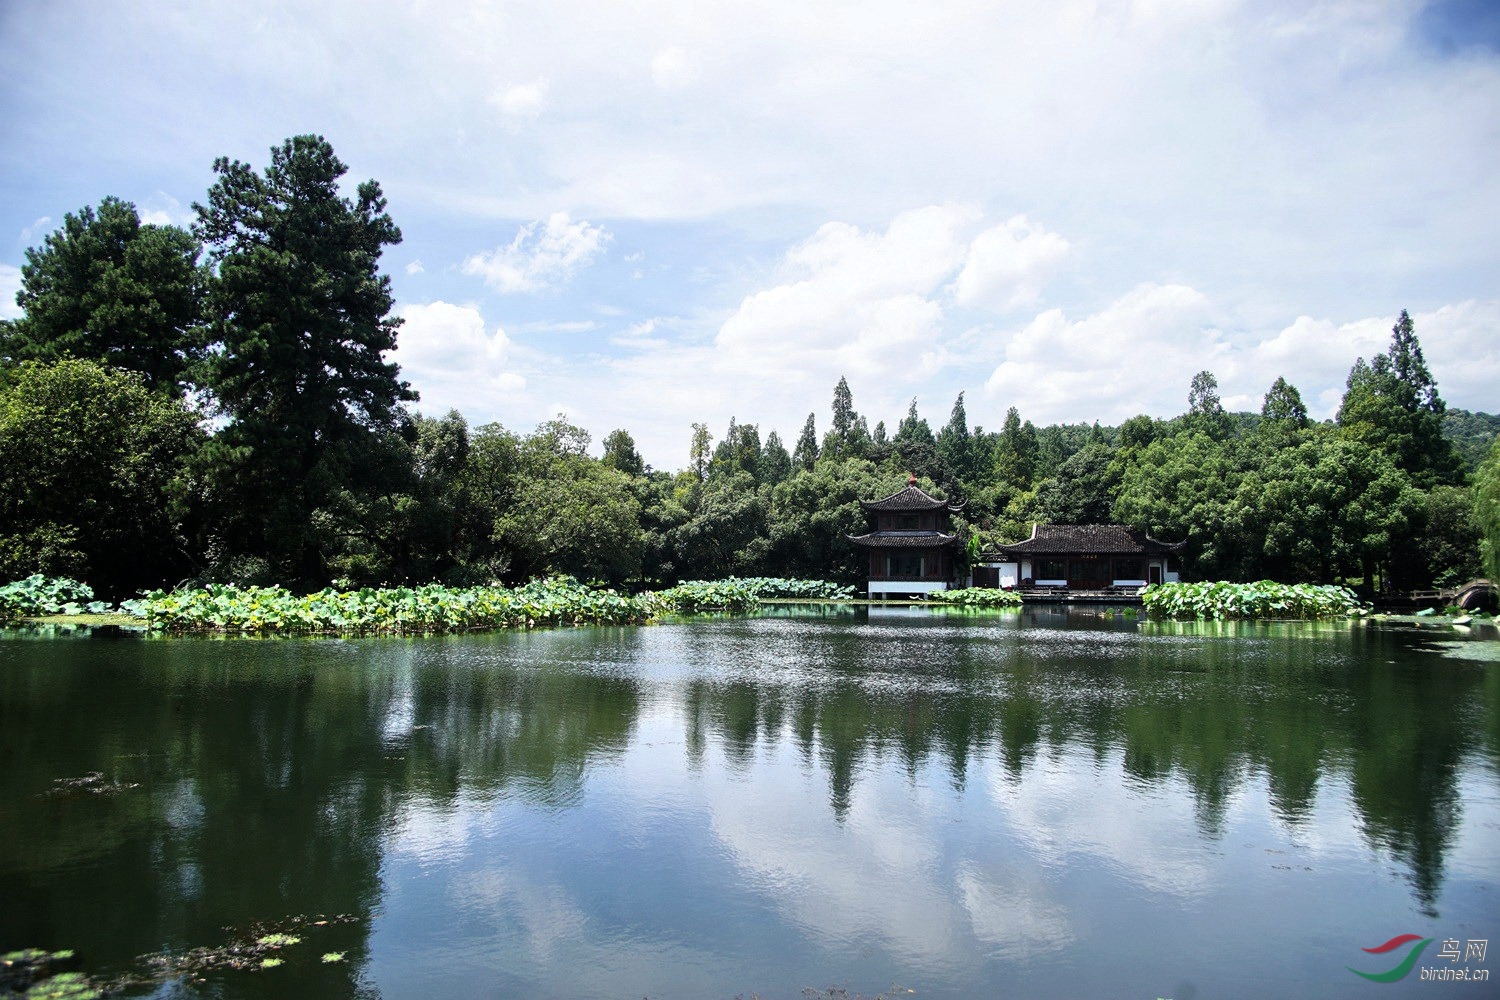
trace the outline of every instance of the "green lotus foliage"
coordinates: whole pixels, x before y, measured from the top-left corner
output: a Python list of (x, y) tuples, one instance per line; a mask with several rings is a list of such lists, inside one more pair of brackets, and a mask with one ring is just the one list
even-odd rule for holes
[(1334, 585), (1282, 584), (1269, 581), (1250, 583), (1220, 582), (1158, 584), (1147, 587), (1141, 596), (1149, 616), (1159, 618), (1190, 619), (1315, 619), (1341, 617), (1360, 612), (1362, 606), (1353, 592), (1346, 587)]
[(48, 578), (39, 573), (29, 577), (0, 586), (0, 621), (12, 621), (30, 617), (61, 614), (100, 613), (109, 610), (104, 603), (92, 600), (94, 593), (88, 585), (68, 578)]
[(1018, 593), (997, 588), (971, 587), (934, 592), (927, 595), (927, 601), (969, 607), (1020, 607), (1023, 600)]
[(746, 612), (753, 610), (759, 605), (759, 596), (742, 581), (731, 579), (722, 581), (688, 581), (651, 596), (661, 603), (664, 610), (680, 613), (711, 611)]
[[(568, 577), (534, 581), (518, 588), (491, 587), (453, 588), (438, 584), (388, 589), (341, 590), (329, 588), (301, 597), (280, 586), (213, 585), (169, 591), (157, 590), (121, 604), (118, 611), (142, 619), (149, 629), (168, 632), (215, 632), (229, 634), (427, 634), (545, 626), (646, 623), (666, 614), (753, 611), (761, 596), (842, 599), (852, 596), (852, 589), (818, 581), (771, 578), (687, 582), (667, 590), (631, 596), (606, 589), (589, 588)], [(97, 613), (111, 610), (101, 602), (79, 605), (93, 595), (89, 587), (76, 581), (36, 576), (0, 587), (0, 621), (82, 611)]]
[(459, 589), (436, 584), (378, 590), (339, 591), (331, 588), (300, 597), (281, 587), (241, 587), (222, 585), (170, 592), (156, 591), (121, 607), (144, 618), (149, 628), (177, 632), (197, 631), (272, 634), (420, 634), (546, 626), (637, 623), (650, 620), (665, 610), (657, 595), (625, 596), (610, 590), (592, 590), (564, 577), (533, 582), (518, 588), (487, 587)]
[(769, 577), (759, 577), (745, 578), (731, 577), (725, 582), (741, 584), (760, 599), (782, 599), (846, 600), (855, 597), (855, 587), (818, 580)]

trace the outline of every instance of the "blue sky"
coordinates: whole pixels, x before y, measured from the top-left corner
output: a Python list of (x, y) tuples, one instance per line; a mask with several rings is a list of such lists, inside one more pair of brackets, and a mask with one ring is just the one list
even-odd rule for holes
[(149, 220), (189, 224), (219, 155), (265, 166), (270, 146), (295, 133), (323, 133), (358, 180), (380, 180), (406, 241), (385, 257), (405, 323), (396, 357), (432, 414), (456, 406), (474, 424), (497, 420), (521, 432), (562, 411), (596, 438), (624, 426), (657, 468), (684, 467), (693, 421), (721, 436), (732, 415), (792, 441), (810, 410), (825, 430), (833, 385), (846, 374), (860, 412), (893, 428), (912, 398), (935, 428), (963, 390), (970, 423), (998, 428), (1009, 405), (1039, 424), (1181, 413), (1193, 373), (1212, 369), (1228, 406), (1253, 410), (1278, 375), (1298, 386), (1316, 417), (1332, 415), (1353, 358), (1383, 350), (1399, 310), (1407, 308), (1448, 403), (1495, 413), (1500, 402), (1500, 23), (1487, 2), (1075, 2), (577, 2), (78, 3), (11, 0), (0, 6), (0, 314), (12, 316), (23, 256), (69, 213), (111, 194), (133, 201)]

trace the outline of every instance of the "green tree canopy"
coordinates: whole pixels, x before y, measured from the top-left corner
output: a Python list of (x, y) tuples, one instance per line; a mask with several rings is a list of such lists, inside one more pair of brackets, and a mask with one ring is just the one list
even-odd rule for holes
[(819, 449), (815, 426), (815, 413), (809, 413), (797, 440), (792, 455), (793, 462), (799, 468), (805, 471), (811, 471), (816, 464), (819, 454)]
[(1190, 385), (1186, 418), (1187, 424), (1215, 438), (1222, 439), (1228, 435), (1231, 425), (1220, 399), (1217, 380), (1211, 371), (1204, 370), (1195, 374)]
[(640, 520), (641, 508), (628, 475), (586, 455), (588, 433), (560, 418), (541, 424), (536, 432), (521, 441), (508, 504), (499, 512), (494, 525), (494, 540), (509, 557), (509, 573), (513, 579), (526, 579), (549, 572), (568, 574), (583, 580), (602, 580), (617, 584), (639, 576), (645, 539)]
[(1446, 407), (1427, 368), (1409, 316), (1404, 310), (1393, 329), (1392, 342), (1388, 350), (1368, 363), (1362, 358), (1357, 359), (1348, 376), (1345, 394), (1337, 417), (1342, 436), (1384, 452), (1424, 490), (1437, 485), (1460, 485), (1464, 477), (1462, 462), (1452, 444), (1443, 436), (1443, 415)]
[(1261, 415), (1264, 421), (1290, 429), (1302, 429), (1308, 426), (1308, 412), (1300, 394), (1296, 388), (1286, 381), (1284, 377), (1278, 377), (1268, 391), (1264, 399)]
[[(401, 234), (385, 210), (387, 204), (376, 181), (361, 183), (353, 200), (340, 195), (338, 184), (347, 169), (321, 136), (297, 136), (272, 149), (270, 166), (258, 174), (246, 163), (221, 158), (213, 165), (218, 178), (198, 212), (197, 230), (217, 271), (208, 300), (213, 347), (206, 364), (207, 386), (228, 423), (218, 436), (216, 453), (230, 483), (225, 510), (234, 537), (230, 544), (266, 552), (281, 580), (310, 583), (324, 576), (309, 527), (309, 514), (343, 483), (342, 450), (359, 447), (362, 435), (397, 429), (404, 403), (417, 398), (384, 355), (395, 349), (399, 318), (392, 315), (391, 281), (377, 270), (384, 247), (400, 243)], [(273, 509), (249, 523), (240, 513), (250, 504)]]
[(603, 444), (604, 450), (603, 463), (630, 476), (640, 476), (645, 474), (646, 466), (637, 449), (633, 438), (625, 429), (617, 429), (605, 437)]
[(793, 459), (786, 449), (778, 433), (773, 430), (767, 437), (764, 445), (762, 459), (762, 482), (773, 484), (783, 481), (791, 475), (793, 467)]
[(1038, 486), (1036, 500), (1036, 518), (1044, 523), (1071, 524), (1107, 523), (1111, 521), (1111, 510), (1120, 482), (1120, 474), (1113, 464), (1114, 449), (1105, 444), (1089, 444), (1063, 463), (1056, 475)]
[(964, 402), (964, 393), (960, 392), (953, 406), (948, 423), (937, 433), (936, 442), (938, 455), (958, 481), (970, 483), (977, 479), (976, 457), (977, 443), (969, 430)]
[(10, 580), (37, 572), (85, 579), (102, 594), (124, 596), (140, 585), (169, 586), (193, 569), (182, 527), (192, 493), (188, 462), (202, 438), (195, 416), (180, 401), (150, 390), (141, 374), (107, 367), (91, 360), (65, 359), (51, 363), (23, 362), (0, 375), (0, 576)]
[(1500, 438), (1492, 446), (1488, 457), (1481, 465), (1475, 475), (1472, 489), (1473, 518), (1480, 534), (1480, 547), (1485, 573), (1492, 582), (1500, 582)]
[(1002, 482), (1020, 490), (1029, 489), (1034, 480), (1037, 465), (1039, 444), (1035, 427), (1029, 421), (1022, 423), (1017, 408), (1010, 406), (994, 450), (994, 476)]
[(181, 392), (202, 349), (201, 315), (205, 276), (198, 264), (199, 244), (190, 233), (177, 227), (142, 224), (133, 204), (109, 196), (97, 207), (65, 215), (62, 228), (46, 237), (41, 247), (27, 250), (17, 302), (25, 315), (0, 329), (0, 356), (16, 360), (52, 360), (71, 356), (141, 373), (149, 386), (173, 394)]

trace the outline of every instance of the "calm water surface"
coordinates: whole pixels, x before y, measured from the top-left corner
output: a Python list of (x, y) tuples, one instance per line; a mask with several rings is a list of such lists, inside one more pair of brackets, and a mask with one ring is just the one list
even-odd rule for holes
[[(148, 975), (150, 962), (249, 941), (270, 926), (297, 930), (279, 968), (145, 982), (136, 992), (175, 996), (799, 998), (803, 996), (1025, 997), (1500, 996), (1500, 940), (1484, 959), (1440, 959), (1441, 943), (1500, 939), (1500, 642), (1486, 634), (1354, 625), (1161, 625), (1057, 609), (986, 615), (827, 610), (644, 627), (418, 639), (229, 641), (0, 633), (0, 948), (76, 948), (94, 976)], [(1433, 939), (1406, 980), (1377, 986), (1348, 971), (1387, 972), (1411, 949), (1361, 951), (1408, 932)], [(1494, 969), (1494, 983), (1422, 982), (1422, 968)]]

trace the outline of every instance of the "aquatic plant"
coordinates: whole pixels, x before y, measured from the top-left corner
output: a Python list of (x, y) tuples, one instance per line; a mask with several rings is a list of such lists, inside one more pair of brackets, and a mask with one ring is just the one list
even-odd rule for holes
[(997, 588), (971, 587), (932, 592), (925, 598), (930, 602), (971, 607), (1019, 607), (1022, 603), (1022, 597), (1015, 592)]
[(122, 607), (143, 617), (150, 628), (168, 631), (207, 631), (260, 634), (416, 634), (565, 625), (640, 623), (652, 619), (663, 609), (654, 595), (628, 596), (609, 590), (592, 590), (566, 578), (534, 581), (519, 588), (486, 587), (461, 589), (435, 584), (379, 590), (340, 591), (330, 588), (300, 598), (281, 587), (241, 587), (218, 585), (170, 592), (156, 591)]
[(1153, 584), (1142, 592), (1142, 603), (1152, 617), (1187, 619), (1312, 619), (1340, 617), (1359, 612), (1362, 606), (1353, 591), (1339, 585), (1283, 584), (1267, 581), (1249, 583), (1218, 582)]
[(783, 599), (838, 600), (852, 599), (857, 594), (854, 587), (820, 580), (810, 579), (759, 577), (746, 578), (730, 577), (726, 582), (740, 584), (761, 599)]
[(40, 574), (34, 574), (24, 579), (0, 585), (0, 621), (12, 621), (30, 617), (61, 614), (102, 613), (110, 610), (105, 602), (93, 601), (94, 593), (87, 584), (67, 578), (50, 578)]
[(104, 994), (86, 975), (76, 971), (59, 971), (76, 963), (76, 954), (71, 950), (49, 951), (31, 948), (0, 954), (0, 997), (23, 997), (27, 1000), (95, 1000)]
[(663, 610), (679, 613), (706, 611), (748, 612), (759, 606), (759, 598), (752, 588), (746, 585), (746, 581), (730, 579), (722, 581), (688, 581), (649, 596), (659, 603)]

